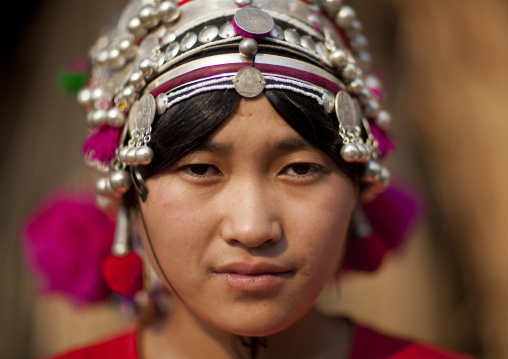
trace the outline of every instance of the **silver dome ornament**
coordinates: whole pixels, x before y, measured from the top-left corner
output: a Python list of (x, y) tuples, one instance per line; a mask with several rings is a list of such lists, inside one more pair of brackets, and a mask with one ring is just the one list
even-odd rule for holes
[(359, 154), (359, 150), (357, 146), (355, 144), (351, 143), (346, 143), (348, 144), (343, 145), (340, 151), (340, 154), (344, 161), (351, 163), (352, 162), (356, 162), (358, 159)]
[(267, 36), (273, 28), (275, 23), (272, 17), (266, 12), (260, 9), (252, 7), (244, 7), (235, 12), (234, 17), (234, 21), (237, 27), (250, 36), (247, 37), (253, 37), (258, 38)]
[(366, 164), (364, 173), (362, 177), (362, 180), (367, 183), (374, 183), (378, 181), (381, 175), (381, 166), (377, 161), (373, 160), (369, 160)]
[(334, 96), (331, 92), (327, 91), (322, 95), (323, 108), (324, 107), (328, 114), (329, 113), (333, 113), (334, 109)]
[(214, 25), (207, 25), (199, 32), (198, 37), (199, 42), (203, 43), (208, 43), (216, 39), (219, 34), (219, 29)]
[(123, 38), (118, 44), (118, 49), (122, 55), (123, 55), (126, 60), (131, 60), (136, 54), (137, 47), (130, 38)]
[(139, 64), (139, 69), (145, 78), (149, 78), (154, 74), (156, 65), (155, 65), (154, 61), (148, 58), (142, 60)]
[(164, 46), (174, 42), (176, 39), (176, 35), (172, 32), (167, 32), (162, 38), (161, 42), (161, 46)]
[(153, 150), (150, 147), (146, 146), (142, 146), (138, 148), (136, 148), (135, 155), (135, 161), (140, 165), (148, 165), (152, 160), (154, 156)]
[(117, 107), (113, 107), (107, 111), (106, 119), (106, 123), (112, 126), (117, 127), (123, 127), (125, 123), (125, 116), (122, 111), (118, 108)]
[(131, 183), (131, 177), (129, 173), (123, 170), (118, 170), (114, 171), (110, 174), (109, 179), (110, 184), (112, 189), (116, 192), (122, 194), (128, 191), (130, 187)]
[(176, 21), (180, 18), (181, 11), (175, 3), (171, 1), (163, 1), (159, 4), (158, 9), (159, 17), (163, 22), (167, 23), (171, 23)]
[(325, 9), (328, 14), (329, 15), (333, 17), (340, 9), (343, 3), (343, 1), (341, 0), (323, 0), (322, 3)]
[(356, 20), (356, 13), (353, 8), (352, 8), (348, 6), (343, 6), (339, 11), (336, 16), (335, 18), (336, 24), (344, 29), (345, 29), (349, 28), (352, 23), (352, 22)]
[(143, 75), (141, 71), (134, 71), (129, 78), (129, 83), (138, 91), (140, 91), (146, 84), (146, 82)]
[(168, 61), (169, 61), (176, 57), (180, 51), (180, 43), (175, 41), (168, 46), (165, 52), (165, 60)]
[(311, 36), (306, 35), (301, 37), (301, 46), (306, 49), (312, 52), (315, 52), (316, 50), (316, 44), (314, 40), (313, 40)]
[(342, 73), (341, 74), (344, 81), (349, 82), (353, 81), (357, 76), (357, 68), (353, 63), (349, 63), (342, 69)]
[(95, 110), (88, 113), (87, 120), (87, 122), (90, 127), (98, 127), (104, 124), (106, 121), (107, 114), (105, 110), (101, 109), (97, 110)]
[(138, 16), (143, 27), (147, 28), (148, 29), (155, 27), (158, 23), (159, 22), (158, 15), (158, 11), (153, 7), (149, 5), (147, 5), (140, 9)]
[(167, 93), (162, 93), (158, 95), (156, 99), (156, 111), (158, 115), (162, 115), (167, 109), (168, 102), (168, 98), (166, 94)]
[(110, 68), (114, 70), (117, 70), (121, 68), (125, 65), (126, 61), (127, 60), (123, 57), (118, 49), (113, 49), (109, 51), (108, 56), (108, 63)]
[(247, 6), (252, 4), (252, 0), (235, 0), (235, 4), (239, 6)]
[(189, 32), (184, 35), (180, 42), (180, 50), (183, 52), (190, 50), (196, 43), (197, 41), (197, 34), (193, 32)]
[(239, 51), (241, 55), (247, 58), (250, 58), (254, 56), (257, 52), (258, 48), (258, 44), (256, 40), (251, 38), (245, 38), (240, 42), (239, 47)]
[(297, 29), (287, 29), (285, 30), (284, 31), (284, 38), (287, 42), (295, 44), (300, 44), (301, 38), (300, 40), (300, 36), (296, 30)]
[(390, 128), (392, 120), (391, 116), (387, 111), (383, 110), (382, 110), (380, 111), (379, 111), (377, 116), (375, 120), (375, 123), (381, 128), (385, 130), (387, 130)]
[(128, 31), (132, 33), (136, 38), (140, 38), (146, 35), (147, 31), (145, 27), (143, 26), (139, 17), (135, 16), (128, 21), (127, 25)]
[(284, 38), (284, 30), (278, 25), (274, 25), (273, 29), (272, 30), (269, 35), (271, 37), (276, 39), (283, 40)]
[(322, 59), (326, 62), (329, 59), (330, 53), (328, 49), (324, 43), (322, 42), (318, 42), (316, 45), (316, 52), (320, 57)]
[(348, 64), (348, 56), (347, 54), (344, 50), (340, 49), (336, 49), (338, 50), (333, 51), (330, 56), (330, 60), (333, 65), (334, 66), (339, 69), (341, 69), (347, 66)]
[(234, 27), (231, 22), (228, 22), (224, 24), (219, 28), (219, 36), (224, 39), (233, 37), (237, 35), (236, 31), (234, 28)]

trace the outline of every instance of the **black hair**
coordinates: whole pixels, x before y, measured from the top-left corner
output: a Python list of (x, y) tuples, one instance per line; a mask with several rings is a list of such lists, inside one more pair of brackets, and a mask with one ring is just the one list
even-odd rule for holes
[[(206, 139), (236, 107), (242, 98), (235, 90), (226, 90), (222, 91), (214, 91), (198, 95), (175, 105), (154, 121), (150, 144), (155, 154), (153, 162), (144, 168), (143, 174), (145, 179), (169, 168), (182, 157), (200, 146)], [(339, 153), (342, 141), (338, 133), (338, 123), (335, 115), (328, 114), (316, 100), (303, 95), (287, 91), (271, 90), (265, 90), (264, 94), (270, 103), (282, 118), (309, 143), (325, 153), (351, 178), (354, 183), (358, 183), (359, 168), (357, 164), (347, 164), (341, 157)]]

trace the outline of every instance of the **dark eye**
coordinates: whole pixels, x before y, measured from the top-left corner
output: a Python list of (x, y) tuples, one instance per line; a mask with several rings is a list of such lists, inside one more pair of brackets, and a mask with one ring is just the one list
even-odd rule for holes
[(305, 177), (314, 175), (323, 170), (320, 166), (310, 163), (294, 163), (284, 168), (282, 174), (289, 176), (298, 177)]
[(183, 166), (182, 171), (192, 176), (198, 177), (211, 176), (220, 175), (220, 171), (214, 166), (206, 164), (190, 164), (192, 165)]

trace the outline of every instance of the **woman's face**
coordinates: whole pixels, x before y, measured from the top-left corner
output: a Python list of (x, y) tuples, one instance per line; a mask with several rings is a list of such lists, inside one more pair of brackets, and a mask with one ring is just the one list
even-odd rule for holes
[(302, 317), (311, 307), (322, 290), (335, 274), (342, 256), (346, 232), (355, 202), (354, 185), (329, 157), (309, 144), (281, 118), (263, 96), (253, 100), (242, 100), (235, 110), (199, 149), (182, 158), (170, 169), (147, 180), (149, 192), (148, 200), (141, 207), (155, 252), (165, 274), (184, 303), (200, 320), (227, 332), (248, 336), (266, 336), (285, 329)]

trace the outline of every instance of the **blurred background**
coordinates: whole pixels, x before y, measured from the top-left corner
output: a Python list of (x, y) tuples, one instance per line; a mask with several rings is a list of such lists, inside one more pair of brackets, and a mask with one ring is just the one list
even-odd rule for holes
[[(429, 342), (487, 359), (508, 358), (508, 186), (507, 141), (503, 134), (508, 133), (508, 2), (501, 0), (411, 0), (350, 0), (364, 25), (377, 68), (385, 74), (389, 92), (388, 107), (395, 119), (393, 130), (400, 143), (398, 153), (390, 159), (395, 177), (422, 191), (428, 200), (426, 216), (413, 231), (406, 245), (387, 259), (380, 270), (371, 274), (353, 274), (343, 277), (338, 286), (327, 290), (318, 303), (323, 310), (347, 315), (387, 332)], [(20, 241), (20, 226), (33, 209), (51, 191), (62, 187), (87, 190), (93, 187), (90, 171), (85, 165), (79, 150), (87, 133), (84, 114), (74, 99), (63, 95), (56, 83), (57, 73), (77, 58), (85, 56), (111, 14), (125, 6), (126, 0), (29, 0), (9, 3), (8, 20), (1, 23), (5, 41), (2, 47), (1, 123), (5, 135), (0, 147), (5, 156), (1, 169), (0, 186), (3, 190), (0, 218), (3, 235), (0, 241), (0, 280), (4, 287), (0, 295), (0, 358), (35, 358), (68, 349), (119, 331), (129, 324), (115, 309), (105, 304), (79, 308), (57, 295), (39, 297), (37, 279), (26, 267)]]

